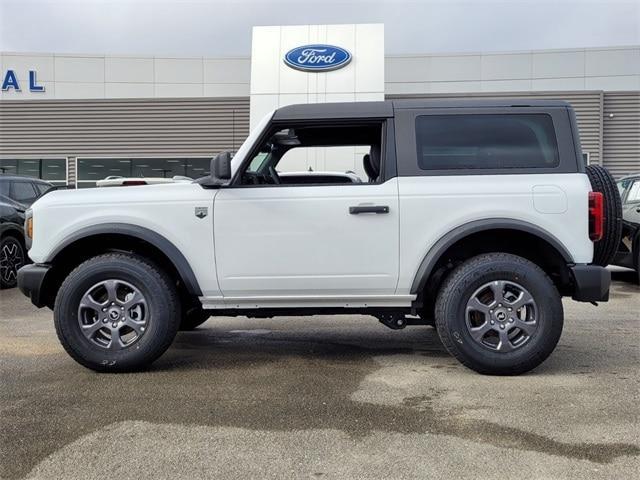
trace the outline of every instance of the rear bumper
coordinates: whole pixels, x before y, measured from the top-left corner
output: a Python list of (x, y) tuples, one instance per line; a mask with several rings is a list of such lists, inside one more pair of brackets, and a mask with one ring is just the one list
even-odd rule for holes
[(572, 297), (575, 301), (588, 302), (608, 301), (611, 278), (611, 272), (604, 267), (593, 265), (575, 265), (570, 267), (574, 282), (574, 291)]
[(17, 281), (18, 287), (23, 294), (30, 298), (32, 303), (38, 308), (42, 307), (46, 304), (42, 289), (45, 277), (51, 268), (50, 265), (42, 264), (30, 264), (19, 269), (17, 277)]

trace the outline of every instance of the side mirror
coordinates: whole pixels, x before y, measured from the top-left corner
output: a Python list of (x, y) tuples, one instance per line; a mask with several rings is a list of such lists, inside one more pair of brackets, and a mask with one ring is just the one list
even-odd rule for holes
[(232, 174), (231, 165), (231, 154), (228, 152), (222, 152), (212, 159), (211, 164), (211, 175), (213, 179), (222, 180), (227, 180), (231, 179)]

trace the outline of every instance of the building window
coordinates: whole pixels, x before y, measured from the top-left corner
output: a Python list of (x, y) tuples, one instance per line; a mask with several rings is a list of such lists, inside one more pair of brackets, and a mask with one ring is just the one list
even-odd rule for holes
[(210, 167), (210, 157), (204, 158), (77, 158), (77, 183), (79, 188), (95, 187), (97, 181), (111, 176), (122, 177), (150, 177), (171, 178), (175, 176), (185, 176), (195, 179), (208, 175)]
[(16, 175), (34, 178), (42, 179), (56, 185), (67, 185), (67, 178), (66, 159), (62, 158), (56, 159), (0, 159), (0, 174)]

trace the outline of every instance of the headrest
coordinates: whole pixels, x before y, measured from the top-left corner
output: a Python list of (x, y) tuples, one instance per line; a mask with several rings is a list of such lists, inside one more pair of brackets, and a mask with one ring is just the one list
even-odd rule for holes
[(371, 162), (371, 159), (369, 154), (365, 154), (363, 157), (363, 166), (369, 180), (370, 181), (372, 181), (376, 179), (378, 175)]

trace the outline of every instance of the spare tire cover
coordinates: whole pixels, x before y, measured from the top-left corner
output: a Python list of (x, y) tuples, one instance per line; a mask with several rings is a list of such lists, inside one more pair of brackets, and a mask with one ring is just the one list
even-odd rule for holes
[(614, 257), (617, 251), (621, 240), (622, 232), (622, 204), (620, 195), (614, 179), (607, 169), (599, 165), (588, 165), (586, 169), (593, 191), (602, 193), (604, 198), (604, 223), (603, 236), (601, 240), (594, 243), (594, 250), (593, 263), (597, 265), (606, 266), (610, 264)]

